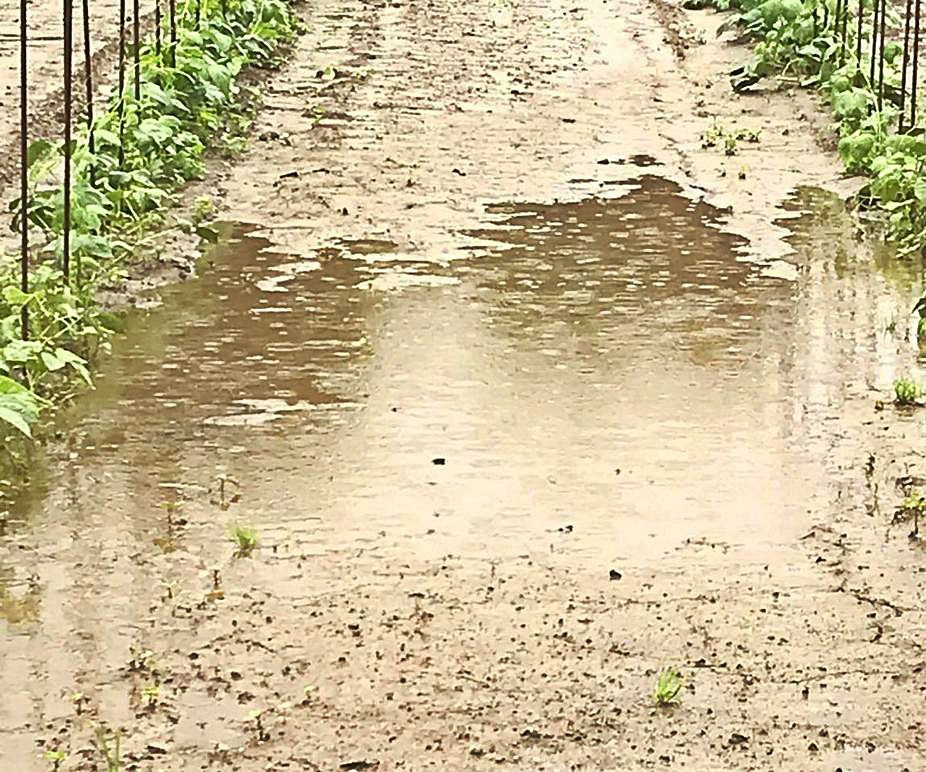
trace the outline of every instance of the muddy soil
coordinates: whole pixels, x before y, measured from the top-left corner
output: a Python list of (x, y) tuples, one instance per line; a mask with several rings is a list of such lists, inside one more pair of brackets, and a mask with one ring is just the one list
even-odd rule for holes
[[(921, 460), (922, 415), (879, 406), (894, 378), (919, 366), (908, 334), (921, 271), (866, 240), (843, 202), (852, 185), (819, 142), (827, 122), (805, 96), (763, 90), (735, 97), (724, 76), (746, 53), (715, 38), (719, 16), (630, 0), (515, 3), (318, 2), (301, 9), (308, 24), (289, 66), (268, 83), (249, 152), (189, 195), (215, 194), (226, 226), (199, 279), (161, 291), (157, 310), (135, 314), (92, 394), (75, 406), (65, 440), (37, 461), (43, 471), (3, 522), (0, 555), (0, 769), (51, 769), (45, 751), (65, 752), (60, 770), (106, 769), (97, 736), (118, 730), (126, 770), (465, 769), (919, 770), (926, 767), (923, 725), (923, 550), (893, 511)], [(658, 672), (670, 664), (686, 679), (678, 704), (660, 709), (652, 699)], [(234, 525), (256, 527), (260, 544), (250, 556), (235, 555)], [(761, 129), (758, 141), (702, 148), (712, 134)]]

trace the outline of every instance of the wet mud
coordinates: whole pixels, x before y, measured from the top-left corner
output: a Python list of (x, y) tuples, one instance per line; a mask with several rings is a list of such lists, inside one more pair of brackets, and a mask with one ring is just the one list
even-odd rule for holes
[[(249, 152), (189, 194), (215, 193), (225, 223), (196, 280), (163, 289), (131, 317), (93, 392), (75, 405), (35, 481), (0, 523), (0, 768), (50, 769), (45, 751), (64, 751), (60, 770), (106, 769), (100, 738), (118, 730), (126, 770), (469, 769), (917, 770), (926, 763), (922, 724), (923, 550), (893, 511), (921, 462), (922, 416), (885, 406), (894, 377), (920, 367), (908, 333), (921, 270), (863, 238), (842, 197), (851, 186), (816, 140), (817, 112), (799, 121), (790, 94), (731, 95), (721, 73), (743, 53), (712, 36), (719, 18), (664, 6), (620, 3), (314, 4), (291, 64), (268, 83)], [(733, 156), (703, 144), (706, 130), (761, 127), (759, 143), (740, 142)], [(657, 708), (653, 698), (658, 672), (671, 664), (685, 677), (679, 704)], [(233, 536), (236, 526), (256, 529), (259, 545), (247, 556)]]

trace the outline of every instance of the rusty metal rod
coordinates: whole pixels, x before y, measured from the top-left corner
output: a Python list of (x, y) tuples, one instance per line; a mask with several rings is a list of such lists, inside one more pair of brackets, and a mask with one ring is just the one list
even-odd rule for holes
[(120, 166), (124, 164), (125, 158), (124, 140), (125, 118), (125, 103), (124, 99), (125, 87), (126, 50), (125, 43), (126, 15), (126, 0), (120, 0), (120, 23), (119, 46), (118, 85), (119, 142), (118, 155), (118, 161)]
[(879, 73), (877, 99), (878, 107), (879, 112), (883, 110), (884, 84), (884, 56), (885, 34), (886, 0), (881, 0), (880, 28), (879, 33)]
[(910, 28), (912, 5), (912, 0), (906, 0), (904, 34), (902, 60), (902, 67), (899, 106), (898, 132), (902, 133), (904, 129), (905, 106), (905, 102), (907, 83), (907, 74), (909, 63)]
[(141, 76), (140, 53), (140, 4), (139, 0), (133, 0), (133, 47), (134, 69), (134, 93), (136, 101), (140, 101), (141, 97)]
[[(20, 0), (20, 133), (20, 214), (21, 244), (20, 267), (20, 288), (23, 293), (29, 293), (28, 213), (28, 99), (27, 46), (28, 41), (27, 24), (27, 0)], [(29, 316), (27, 304), (23, 304), (21, 311), (21, 336), (24, 341), (29, 338)]]
[[(91, 35), (89, 13), (89, 0), (82, 0), (83, 34), (83, 41), (86, 99), (86, 111), (88, 131), (88, 148), (92, 156), (95, 150), (94, 130), (93, 97), (92, 54), (91, 45)], [(92, 163), (89, 170), (92, 183), (94, 176), (94, 168)]]
[(864, 12), (864, 0), (858, 0), (857, 36), (856, 45), (856, 55), (857, 71), (861, 71), (862, 53), (863, 30)]
[(920, 31), (921, 7), (921, 0), (915, 0), (914, 17), (913, 49), (912, 58), (912, 69), (910, 90), (911, 104), (910, 129), (915, 128), (917, 121), (917, 100), (918, 78), (919, 43)]

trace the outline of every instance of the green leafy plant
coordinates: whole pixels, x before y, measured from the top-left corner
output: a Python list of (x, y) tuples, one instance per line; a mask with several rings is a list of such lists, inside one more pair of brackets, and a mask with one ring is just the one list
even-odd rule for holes
[(914, 382), (907, 378), (899, 378), (893, 383), (895, 398), (895, 404), (903, 406), (908, 406), (915, 405), (922, 393), (920, 387)]
[(232, 537), (236, 544), (236, 550), (235, 555), (238, 557), (250, 557), (259, 544), (258, 533), (256, 529), (252, 527), (239, 524), (235, 524), (232, 528)]
[[(97, 306), (97, 287), (119, 281), (132, 254), (164, 225), (165, 210), (185, 183), (203, 175), (206, 146), (228, 144), (236, 131), (241, 135), (240, 74), (245, 66), (273, 66), (278, 47), (296, 33), (295, 19), (286, 0), (200, 0), (177, 5), (177, 45), (166, 42), (159, 48), (150, 40), (141, 47), (139, 93), (136, 97), (131, 69), (124, 93), (115, 95), (93, 124), (94, 149), (91, 153), (87, 128), (79, 130), (72, 146), (72, 215), (70, 231), (70, 282), (63, 276), (64, 196), (58, 176), (64, 145), (43, 140), (32, 143), (28, 152), (27, 217), (32, 232), (39, 234), (27, 291), (20, 290), (17, 267), (5, 261), (0, 264), (0, 428), (28, 436), (42, 408), (68, 395), (72, 383), (90, 384), (90, 361), (107, 347), (107, 339), (122, 328), (119, 318)], [(171, 225), (214, 241), (215, 232), (202, 223), (212, 212), (211, 203), (198, 201), (189, 221)], [(20, 229), (20, 201), (10, 202), (13, 229)], [(28, 313), (30, 335), (22, 337), (21, 317)]]
[(667, 706), (676, 702), (684, 683), (682, 676), (677, 670), (670, 666), (663, 669), (659, 674), (656, 687), (654, 694), (654, 698), (658, 706)]
[[(882, 213), (887, 235), (899, 245), (901, 255), (926, 248), (926, 141), (918, 133), (897, 133), (903, 46), (888, 41), (883, 48), (884, 93), (879, 95), (870, 80), (871, 58), (867, 34), (858, 47), (856, 23), (845, 24), (845, 41), (837, 24), (837, 8), (845, 8), (833, 0), (711, 0), (710, 4), (721, 10), (734, 9), (739, 13), (725, 26), (736, 25), (756, 42), (750, 61), (732, 73), (734, 88), (746, 88), (762, 77), (774, 75), (784, 82), (817, 87), (830, 102), (839, 135), (838, 151), (847, 169), (870, 178), (857, 198), (858, 206)], [(887, 27), (898, 26), (897, 10), (887, 4)], [(870, 14), (872, 1), (862, 3), (866, 14)], [(877, 52), (879, 74), (881, 69), (881, 47)], [(858, 6), (850, 6), (854, 16)]]
[(38, 419), (41, 402), (37, 395), (27, 388), (7, 376), (0, 375), (0, 425), (11, 427), (26, 436), (31, 438), (31, 427)]

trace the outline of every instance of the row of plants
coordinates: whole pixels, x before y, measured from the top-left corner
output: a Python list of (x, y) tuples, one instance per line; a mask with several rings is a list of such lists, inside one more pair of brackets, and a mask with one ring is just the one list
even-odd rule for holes
[[(66, 397), (81, 382), (90, 383), (88, 364), (120, 327), (120, 319), (98, 305), (98, 288), (118, 281), (141, 246), (164, 231), (167, 208), (187, 182), (203, 176), (206, 148), (242, 137), (234, 119), (241, 116), (240, 77), (243, 67), (271, 67), (296, 29), (296, 18), (286, 0), (189, 0), (177, 7), (177, 43), (146, 41), (140, 49), (140, 86), (137, 97), (130, 67), (124, 93), (114, 93), (92, 127), (92, 150), (89, 127), (83, 126), (72, 143), (72, 177), (69, 281), (63, 276), (64, 194), (62, 185), (63, 143), (40, 140), (31, 144), (28, 157), (28, 224), (36, 249), (30, 256), (29, 291), (21, 291), (17, 260), (4, 260), (0, 272), (0, 436), (28, 435), (43, 409)], [(201, 224), (202, 211), (175, 225), (209, 238), (214, 235)], [(12, 226), (18, 232), (20, 201), (11, 202)], [(28, 336), (22, 336), (21, 317), (25, 307), (29, 321)]]
[[(858, 196), (859, 207), (883, 214), (888, 237), (898, 245), (900, 255), (921, 251), (926, 245), (926, 141), (918, 127), (899, 131), (902, 79), (906, 85), (906, 102), (909, 107), (909, 80), (903, 80), (904, 47), (899, 42), (886, 42), (871, 49), (872, 0), (862, 0), (864, 9), (861, 46), (858, 40), (858, 3), (835, 0), (706, 0), (705, 4), (724, 10), (737, 10), (734, 22), (756, 43), (750, 60), (735, 75), (745, 85), (769, 74), (791, 84), (817, 88), (831, 105), (839, 137), (838, 150), (848, 172), (865, 175), (869, 179)], [(892, 7), (887, 5), (885, 28), (898, 30), (901, 21)]]

